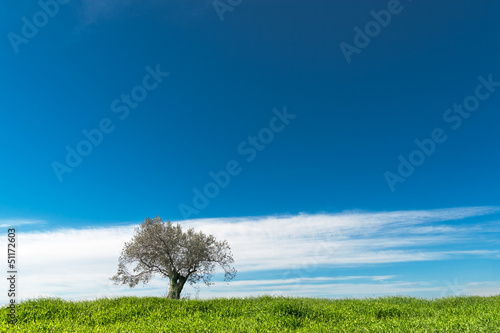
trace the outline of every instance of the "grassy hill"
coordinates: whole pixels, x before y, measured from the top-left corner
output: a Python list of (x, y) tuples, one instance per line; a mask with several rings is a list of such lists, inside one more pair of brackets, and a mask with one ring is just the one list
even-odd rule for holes
[(74, 302), (51, 298), (25, 301), (20, 304), (17, 310), (17, 325), (8, 324), (8, 309), (4, 306), (0, 311), (0, 327), (3, 332), (178, 332), (489, 332), (500, 332), (500, 296), (486, 297), (459, 297), (428, 300), (405, 297), (391, 297), (371, 299), (350, 299), (334, 300), (302, 298), (266, 297), (240, 299), (182, 300), (178, 301), (154, 297), (133, 297), (111, 298)]

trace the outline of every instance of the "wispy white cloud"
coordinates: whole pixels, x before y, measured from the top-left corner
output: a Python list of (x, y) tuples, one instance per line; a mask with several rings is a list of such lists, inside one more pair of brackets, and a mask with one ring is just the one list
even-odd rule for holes
[[(343, 265), (449, 259), (454, 254), (443, 251), (422, 251), (423, 247), (434, 245), (451, 244), (468, 236), (471, 230), (481, 231), (481, 225), (440, 225), (441, 222), (450, 222), (497, 212), (500, 209), (493, 207), (468, 207), (464, 208), (421, 211), (407, 211), (372, 213), (354, 212), (332, 215), (324, 214), (288, 216), (271, 216), (259, 218), (249, 218), (205, 219), (186, 221), (186, 226), (207, 231), (225, 239), (232, 240), (236, 260), (243, 264), (244, 271), (259, 270), (284, 269), (296, 265), (301, 265), (313, 259), (319, 265)], [(424, 233), (425, 227), (430, 232)]]
[[(429, 292), (436, 291), (437, 286), (426, 285), (422, 282), (416, 285), (405, 281), (393, 281), (396, 276), (352, 276), (338, 277), (324, 276), (310, 277), (302, 275), (301, 270), (320, 272), (320, 268), (340, 266), (352, 266), (450, 259), (474, 256), (478, 257), (499, 258), (500, 252), (472, 243), (473, 247), (457, 248), (457, 244), (473, 237), (474, 233), (483, 231), (482, 225), (470, 223), (464, 219), (497, 212), (497, 207), (475, 207), (424, 211), (393, 212), (377, 213), (353, 212), (338, 214), (326, 214), (189, 220), (180, 222), (183, 228), (191, 227), (230, 241), (236, 267), (240, 273), (250, 274), (260, 271), (286, 271), (282, 279), (235, 280), (228, 285), (218, 283), (210, 288), (202, 287), (201, 295), (208, 297), (233, 295), (250, 296), (270, 292), (295, 295), (324, 296), (327, 289), (329, 296), (342, 295), (360, 295)], [(18, 248), (19, 290), (21, 299), (43, 296), (56, 296), (66, 298), (87, 298), (118, 295), (163, 295), (166, 291), (166, 282), (155, 278), (145, 287), (138, 286), (134, 289), (112, 285), (108, 278), (115, 274), (119, 255), (124, 243), (132, 238), (135, 225), (81, 229), (62, 229), (46, 232), (18, 233)], [(471, 291), (483, 292), (495, 290), (496, 286), (470, 286)], [(0, 238), (0, 248), (6, 248), (6, 239)], [(291, 285), (301, 285), (297, 289)]]
[(17, 218), (13, 218), (9, 219), (0, 219), (0, 228), (6, 228), (17, 227), (25, 225), (42, 225), (46, 223), (46, 221), (42, 220), (25, 219)]
[(470, 282), (463, 285), (461, 290), (464, 294), (468, 295), (481, 296), (488, 296), (500, 294), (500, 281), (484, 281), (480, 282)]
[[(279, 285), (285, 285), (301, 283), (306, 283), (310, 284), (315, 283), (325, 283), (334, 281), (357, 280), (365, 279), (366, 280), (379, 281), (390, 280), (398, 276), (392, 275), (387, 276), (351, 276), (329, 277), (302, 278), (285, 279), (261, 280), (251, 280), (235, 281), (231, 282), (233, 287), (260, 286)], [(223, 284), (219, 282), (218, 284)]]

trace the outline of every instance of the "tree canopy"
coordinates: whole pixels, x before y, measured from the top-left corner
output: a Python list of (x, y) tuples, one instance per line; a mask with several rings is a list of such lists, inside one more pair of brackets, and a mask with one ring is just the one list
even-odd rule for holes
[[(217, 241), (213, 235), (206, 235), (200, 231), (196, 232), (192, 227), (183, 232), (180, 224), (173, 225), (170, 221), (164, 222), (158, 216), (154, 219), (146, 218), (144, 222), (137, 228), (131, 241), (125, 243), (119, 258), (118, 271), (111, 279), (116, 284), (126, 284), (132, 288), (141, 282), (145, 284), (156, 274), (164, 278), (170, 278), (168, 297), (174, 299), (179, 299), (185, 283), (188, 282), (192, 285), (202, 280), (205, 284), (210, 285), (213, 272), (217, 266), (221, 266), (225, 273), (224, 280), (229, 281), (235, 277), (237, 271), (231, 265), (234, 261), (227, 241)], [(133, 267), (131, 271), (129, 269), (131, 265)]]

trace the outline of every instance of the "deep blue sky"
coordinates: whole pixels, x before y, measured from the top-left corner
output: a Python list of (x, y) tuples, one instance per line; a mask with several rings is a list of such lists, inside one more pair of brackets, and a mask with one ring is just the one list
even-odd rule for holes
[[(370, 44), (351, 55), (350, 64), (342, 53), (341, 43), (355, 44), (355, 26), (362, 28), (374, 19), (370, 11), (386, 10), (392, 1), (284, 1), (244, 0), (220, 19), (211, 1), (109, 0), (74, 0), (59, 6), (58, 12), (39, 28), (38, 34), (17, 45), (12, 43), (13, 34), (23, 36), (24, 16), (30, 22), (43, 9), (36, 3), (5, 2), (0, 18), (0, 59), (3, 64), (0, 74), (0, 154), (0, 221), (44, 221), (22, 226), (23, 231), (136, 223), (156, 215), (175, 221), (194, 218), (251, 217), (290, 214), (330, 214), (347, 211), (387, 212), (482, 206), (499, 207), (500, 165), (500, 87), (480, 87), (481, 96), (490, 95), (455, 130), (443, 117), (449, 109), (475, 93), (481, 77), (500, 83), (500, 3), (492, 1), (401, 1), (389, 24), (371, 38)], [(436, 145), (434, 152), (402, 183), (395, 184), (392, 191), (384, 175), (387, 171), (397, 175), (400, 155), (407, 159), (417, 147), (414, 141), (428, 139), (436, 128), (441, 128), (448, 140)], [(54, 162), (65, 164), (67, 146), (75, 149), (85, 137), (82, 131), (98, 128), (102, 119), (109, 119), (115, 127), (72, 172), (58, 177), (53, 167)], [(193, 206), (194, 187), (202, 190), (211, 179), (208, 173), (221, 171), (234, 159), (242, 170), (197, 214), (183, 215), (178, 207), (182, 204)], [(123, 121), (111, 108), (113, 102), (143, 83), (148, 67), (170, 73)], [(295, 116), (249, 163), (237, 147), (269, 126), (272, 118), (284, 109)], [(495, 225), (495, 219), (482, 218), (478, 212), (475, 222)], [(372, 274), (396, 274), (407, 269), (404, 263), (391, 273), (377, 271)], [(439, 221), (456, 221), (452, 213)], [(499, 245), (493, 242), (486, 247), (493, 252)], [(421, 270), (417, 264), (410, 270), (414, 273)]]
[[(26, 44), (20, 44), (17, 55), (7, 37), (2, 44), (1, 129), (1, 216), (10, 217), (43, 218), (58, 223), (134, 221), (158, 214), (172, 220), (183, 219), (177, 205), (192, 201), (194, 187), (202, 188), (210, 180), (208, 172), (221, 170), (230, 159), (243, 160), (236, 150), (239, 143), (268, 125), (274, 107), (298, 115), (250, 164), (242, 164), (243, 170), (197, 217), (241, 216), (307, 212), (335, 212), (350, 209), (387, 210), (433, 208), (498, 204), (498, 125), (500, 118), (500, 93), (492, 94), (456, 132), (441, 119), (445, 110), (474, 92), (479, 74), (500, 81), (499, 3), (486, 1), (401, 2), (402, 11), (348, 64), (339, 46), (342, 41), (353, 44), (354, 26), (362, 27), (372, 19), (369, 11), (387, 9), (387, 1), (366, 2), (334, 1), (246, 1), (225, 14), (221, 23), (211, 3), (200, 1), (187, 5), (177, 1), (132, 1), (124, 6), (110, 0), (108, 9), (92, 10), (92, 0), (61, 5), (58, 13)], [(382, 174), (397, 169), (399, 155), (407, 156), (415, 148), (414, 139), (426, 139), (435, 127), (443, 127), (450, 135), (409, 179), (392, 192)], [(52, 161), (64, 162), (67, 144), (74, 148), (83, 137), (81, 130), (94, 128), (106, 117), (113, 120), (117, 128), (60, 183), (51, 166)], [(171, 75), (122, 122), (110, 109), (111, 102), (143, 81), (146, 66), (157, 66)], [(26, 5), (8, 3), (2, 15), (2, 34), (21, 33), (23, 15), (29, 18), (41, 8), (36, 4)]]

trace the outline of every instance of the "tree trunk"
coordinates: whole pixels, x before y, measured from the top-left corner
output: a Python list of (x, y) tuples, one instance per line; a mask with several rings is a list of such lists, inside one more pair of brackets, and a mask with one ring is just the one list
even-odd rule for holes
[(170, 281), (169, 292), (167, 296), (167, 298), (172, 299), (180, 299), (180, 295), (184, 285), (186, 281), (185, 277), (178, 275), (176, 275), (172, 277), (171, 276)]

